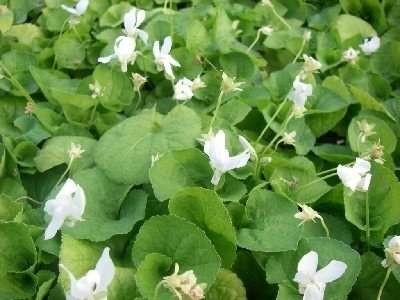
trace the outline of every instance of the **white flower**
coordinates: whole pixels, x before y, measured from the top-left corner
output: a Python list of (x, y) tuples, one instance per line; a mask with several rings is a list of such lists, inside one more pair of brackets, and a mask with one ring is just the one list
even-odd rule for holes
[(222, 83), (221, 88), (224, 93), (227, 93), (235, 91), (240, 91), (244, 90), (239, 87), (245, 83), (243, 82), (235, 82), (236, 78), (234, 76), (233, 78), (228, 76), (224, 71), (222, 74)]
[(221, 177), (225, 172), (238, 168), (245, 166), (250, 158), (250, 151), (247, 147), (242, 153), (231, 157), (226, 147), (225, 142), (225, 133), (221, 130), (219, 130), (216, 135), (212, 135), (207, 138), (204, 145), (204, 151), (208, 156), (210, 160), (210, 163), (214, 171), (214, 174), (211, 181), (212, 184), (217, 185)]
[(115, 274), (115, 267), (109, 255), (110, 250), (107, 246), (103, 251), (103, 252), (96, 265), (95, 269), (88, 271), (83, 277), (76, 279), (74, 275), (64, 265), (60, 264), (60, 266), (68, 275), (70, 282), (70, 288), (66, 295), (66, 300), (89, 300), (93, 299), (100, 300), (107, 300), (107, 290), (113, 279)]
[(327, 265), (323, 268), (317, 271), (318, 263), (318, 254), (314, 251), (310, 251), (301, 258), (298, 264), (297, 271), (293, 280), (299, 284), (299, 293), (303, 295), (303, 300), (323, 300), (326, 284), (336, 280), (342, 276), (346, 270), (347, 266), (344, 262), (333, 260)]
[(185, 77), (181, 79), (177, 81), (177, 82), (174, 86), (174, 94), (173, 98), (179, 101), (184, 101), (189, 100), (194, 96), (193, 89), (193, 82)]
[(141, 87), (147, 82), (147, 78), (138, 73), (132, 73), (131, 76), (132, 76), (131, 79), (134, 87), (134, 91), (138, 92), (139, 90), (140, 92)]
[(78, 17), (83, 15), (86, 11), (89, 5), (89, 0), (79, 0), (75, 7), (70, 7), (65, 5), (61, 5), (61, 8), (73, 15)]
[(114, 49), (114, 54), (104, 57), (99, 57), (98, 61), (105, 64), (110, 62), (113, 58), (117, 58), (121, 65), (122, 72), (127, 72), (127, 67), (129, 63), (132, 64), (135, 62), (137, 54), (135, 50), (136, 46), (135, 38), (128, 37), (124, 36), (120, 36), (115, 40)]
[(83, 150), (81, 145), (79, 144), (71, 143), (70, 148), (68, 151), (68, 153), (70, 160), (73, 160), (77, 158), (80, 158), (83, 152), (84, 154), (85, 150)]
[(93, 82), (95, 83), (90, 83), (89, 85), (89, 89), (92, 93), (91, 96), (94, 100), (95, 99), (104, 95), (104, 90), (105, 90), (100, 84), (98, 81)]
[(350, 47), (350, 48), (343, 52), (343, 58), (346, 62), (347, 61), (351, 63), (354, 63), (358, 58), (359, 51), (355, 50), (354, 48)]
[(284, 132), (281, 141), (282, 142), (287, 145), (295, 145), (296, 141), (296, 135), (297, 135), (296, 131), (295, 131), (288, 132)]
[(296, 108), (301, 109), (305, 109), (305, 104), (309, 96), (312, 96), (313, 90), (312, 84), (308, 84), (301, 81), (299, 76), (297, 76), (294, 81), (292, 89), (288, 96), (289, 100), (291, 100), (294, 104)]
[(271, 35), (273, 33), (274, 29), (271, 25), (267, 25), (265, 26), (261, 26), (263, 27), (259, 28), (259, 31), (263, 34), (267, 36)]
[(175, 294), (178, 299), (184, 299), (183, 296), (187, 296), (192, 300), (197, 300), (204, 299), (205, 296), (204, 291), (207, 285), (203, 283), (199, 284), (197, 282), (197, 278), (192, 270), (187, 271), (179, 275), (179, 265), (175, 262), (174, 270), (173, 274), (163, 277), (163, 279), (158, 286), (162, 285), (168, 288)]
[(50, 199), (45, 203), (44, 210), (51, 218), (51, 220), (47, 227), (45, 231), (45, 240), (53, 238), (57, 232), (63, 225), (67, 221), (69, 225), (73, 225), (77, 221), (81, 221), (82, 216), (84, 212), (86, 201), (84, 192), (82, 188), (71, 179), (67, 179), (63, 186), (54, 199)]
[(172, 70), (172, 66), (180, 67), (181, 66), (178, 61), (175, 60), (170, 54), (170, 53), (172, 46), (172, 40), (170, 36), (167, 36), (164, 40), (163, 44), (160, 49), (160, 42), (158, 41), (154, 42), (153, 47), (153, 53), (155, 60), (156, 66), (159, 71), (164, 70), (167, 76), (172, 79), (175, 79), (175, 77)]
[(394, 236), (389, 240), (388, 245), (389, 246), (385, 249), (386, 259), (382, 261), (382, 265), (385, 267), (388, 267), (389, 265), (388, 260), (390, 261), (394, 261), (395, 263), (400, 265), (400, 236)]
[(380, 48), (380, 38), (376, 36), (373, 37), (369, 39), (364, 39), (364, 43), (359, 45), (364, 54), (369, 55), (370, 55), (375, 52)]
[(145, 44), (147, 44), (148, 38), (148, 33), (143, 30), (139, 29), (139, 26), (143, 23), (146, 14), (144, 10), (138, 9), (134, 7), (127, 13), (124, 16), (123, 23), (124, 21), (124, 32), (127, 36), (135, 38), (138, 36)]
[(308, 206), (305, 204), (298, 204), (302, 211), (295, 214), (294, 217), (303, 221), (298, 225), (300, 225), (308, 221), (312, 221), (315, 222), (315, 219), (319, 219), (322, 220), (322, 218), (317, 211), (316, 211), (309, 206)]
[(339, 165), (337, 168), (337, 173), (340, 179), (344, 185), (354, 192), (355, 190), (362, 191), (368, 191), (372, 175), (369, 172), (371, 167), (370, 162), (360, 158), (356, 158), (355, 164), (351, 167)]
[(174, 94), (173, 98), (179, 101), (183, 101), (190, 100), (194, 95), (194, 93), (197, 89), (205, 87), (205, 83), (201, 80), (199, 76), (193, 81), (190, 80), (185, 77), (177, 81), (177, 82), (174, 86)]
[(303, 71), (306, 73), (313, 73), (321, 69), (322, 65), (320, 62), (312, 57), (305, 54), (303, 54), (304, 63), (303, 66)]

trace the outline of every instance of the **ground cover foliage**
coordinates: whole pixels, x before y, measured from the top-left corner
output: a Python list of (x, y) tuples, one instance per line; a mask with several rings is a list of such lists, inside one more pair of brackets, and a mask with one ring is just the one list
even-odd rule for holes
[(110, 299), (204, 299), (217, 300), (268, 299), (290, 300), (347, 299), (397, 299), (400, 286), (400, 200), (399, 166), (400, 108), (400, 1), (396, 0), (280, 0), (262, 1), (240, 0), (131, 0), (0, 0), (0, 300), (21, 299)]

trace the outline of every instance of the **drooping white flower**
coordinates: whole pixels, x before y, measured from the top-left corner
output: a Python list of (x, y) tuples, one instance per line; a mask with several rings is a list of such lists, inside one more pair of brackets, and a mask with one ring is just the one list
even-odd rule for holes
[(394, 236), (389, 240), (388, 245), (388, 246), (389, 247), (385, 248), (385, 253), (387, 258), (382, 261), (382, 266), (387, 267), (393, 262), (400, 265), (400, 236)]
[(355, 63), (355, 62), (358, 58), (359, 51), (355, 50), (354, 48), (350, 47), (350, 48), (343, 52), (343, 59), (351, 63)]
[(224, 71), (222, 74), (222, 79), (221, 90), (225, 93), (227, 93), (237, 91), (242, 91), (243, 89), (239, 87), (245, 83), (243, 82), (236, 82), (236, 79), (237, 78), (228, 76)]
[(370, 55), (377, 51), (380, 47), (380, 39), (378, 36), (374, 36), (369, 39), (364, 39), (364, 43), (359, 45), (364, 54), (369, 55)]
[(174, 293), (178, 299), (187, 299), (183, 297), (185, 296), (192, 300), (199, 300), (204, 299), (205, 295), (204, 290), (208, 286), (204, 283), (197, 284), (197, 278), (195, 274), (192, 269), (181, 274), (179, 274), (179, 267), (178, 263), (175, 263), (174, 270), (173, 274), (166, 276), (164, 276), (162, 280), (159, 284), (164, 286)]
[(123, 19), (124, 27), (124, 32), (127, 36), (135, 38), (138, 36), (145, 44), (147, 44), (148, 38), (148, 33), (143, 30), (139, 29), (139, 27), (143, 22), (145, 20), (146, 12), (143, 10), (133, 7), (130, 11), (125, 14)]
[(138, 73), (132, 73), (131, 76), (132, 76), (131, 79), (134, 87), (134, 91), (139, 92), (142, 86), (147, 82), (147, 78)]
[(237, 155), (231, 157), (225, 143), (225, 134), (223, 130), (219, 130), (216, 135), (210, 135), (205, 141), (204, 147), (204, 151), (209, 157), (211, 166), (214, 170), (214, 174), (211, 181), (212, 184), (217, 185), (219, 182), (222, 175), (227, 172), (234, 169), (244, 167), (247, 163), (250, 158), (250, 150), (246, 147), (243, 152)]
[(243, 148), (248, 150), (251, 155), (251, 157), (257, 158), (257, 153), (253, 146), (248, 142), (246, 138), (240, 135), (238, 137), (239, 141)]
[(322, 220), (322, 218), (317, 211), (316, 211), (309, 206), (308, 206), (305, 204), (298, 204), (302, 211), (295, 214), (294, 216), (297, 220), (298, 219), (302, 220), (300, 224), (298, 225), (300, 225), (308, 221), (312, 221), (315, 222), (315, 219), (319, 219)]
[(69, 147), (68, 153), (70, 160), (73, 160), (77, 158), (80, 158), (81, 156), (85, 151), (80, 144), (71, 143), (70, 148)]
[(383, 157), (384, 157), (384, 147), (381, 143), (379, 139), (378, 140), (377, 142), (374, 142), (369, 151), (363, 158), (367, 160), (372, 160), (380, 164), (384, 164), (385, 160)]
[(89, 300), (93, 299), (100, 300), (107, 300), (107, 290), (113, 279), (115, 274), (115, 267), (110, 257), (110, 249), (106, 247), (93, 270), (89, 270), (83, 277), (76, 279), (74, 275), (70, 272), (66, 266), (60, 264), (60, 266), (68, 275), (70, 282), (70, 288), (66, 294), (66, 300)]
[(172, 46), (172, 40), (170, 36), (168, 36), (164, 39), (163, 44), (160, 49), (160, 43), (159, 41), (155, 41), (153, 45), (153, 54), (155, 59), (155, 63), (157, 67), (158, 70), (160, 71), (164, 70), (167, 76), (172, 79), (175, 79), (175, 77), (172, 70), (172, 66), (180, 67), (181, 66), (178, 61), (175, 60), (170, 54), (170, 53)]
[(314, 251), (310, 251), (301, 258), (298, 264), (297, 271), (293, 280), (299, 284), (299, 293), (303, 295), (303, 300), (323, 300), (326, 284), (336, 280), (342, 276), (348, 267), (344, 262), (333, 260), (327, 265), (318, 271), (317, 272), (318, 262), (318, 254)]
[(130, 37), (123, 36), (119, 36), (115, 41), (114, 48), (114, 53), (111, 55), (105, 57), (101, 57), (97, 60), (101, 63), (105, 64), (110, 62), (113, 58), (117, 58), (121, 65), (122, 72), (127, 72), (127, 67), (129, 63), (132, 64), (135, 62), (137, 56), (137, 52), (135, 51), (136, 45), (135, 39)]
[(292, 101), (294, 104), (296, 108), (303, 110), (305, 109), (305, 104), (309, 96), (312, 96), (313, 90), (312, 84), (308, 84), (301, 81), (299, 76), (297, 76), (294, 81), (292, 89), (288, 96), (288, 99)]
[(63, 186), (54, 199), (50, 199), (45, 203), (44, 210), (51, 218), (51, 220), (47, 227), (45, 231), (45, 235), (44, 239), (47, 240), (53, 238), (59, 229), (63, 226), (64, 222), (71, 226), (77, 221), (81, 221), (84, 212), (86, 201), (84, 190), (77, 184), (71, 179), (67, 179)]
[(193, 82), (185, 77), (177, 81), (177, 82), (174, 86), (174, 94), (173, 98), (179, 101), (183, 101), (190, 100), (194, 95), (194, 93), (197, 89), (205, 87), (205, 85), (203, 81), (201, 79), (199, 75)]
[(303, 71), (306, 73), (313, 73), (321, 69), (322, 65), (319, 61), (315, 59), (311, 56), (309, 56), (305, 54), (303, 54), (304, 63), (303, 66)]
[(267, 36), (271, 35), (274, 31), (274, 28), (270, 25), (266, 25), (261, 27), (260, 26), (259, 30), (261, 33)]
[(89, 0), (79, 0), (75, 7), (70, 7), (65, 5), (61, 5), (61, 8), (66, 11), (73, 15), (78, 17), (83, 15), (86, 11), (89, 5)]
[(339, 165), (337, 168), (337, 173), (342, 183), (352, 191), (368, 191), (368, 190), (372, 176), (369, 172), (371, 168), (371, 164), (366, 160), (360, 158), (356, 158), (354, 165), (350, 167), (348, 166)]
[(280, 141), (287, 145), (295, 145), (296, 143), (296, 135), (297, 135), (296, 131), (293, 131), (289, 132), (284, 132), (282, 137)]

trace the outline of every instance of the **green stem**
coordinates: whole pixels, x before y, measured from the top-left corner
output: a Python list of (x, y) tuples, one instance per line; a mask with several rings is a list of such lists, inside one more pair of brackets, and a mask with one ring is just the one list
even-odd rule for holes
[(293, 117), (293, 113), (289, 113), (289, 114), (283, 123), (279, 131), (266, 147), (264, 149), (261, 153), (261, 156), (267, 152), (276, 141), (277, 140), (278, 140), (283, 133), (285, 131), (288, 124), (292, 118)]
[(366, 227), (366, 236), (367, 248), (369, 251), (370, 239), (370, 220), (369, 203), (369, 196), (367, 191), (366, 193), (365, 205), (365, 209)]
[(140, 90), (136, 91), (138, 92), (138, 101), (135, 107), (135, 111), (137, 111), (140, 106), (142, 102), (142, 97), (141, 92)]
[(247, 52), (250, 52), (251, 50), (256, 44), (260, 38), (260, 34), (261, 34), (260, 30), (257, 30), (257, 34), (255, 39), (249, 47), (248, 46)]
[(336, 176), (336, 173), (331, 173), (333, 174), (329, 174), (322, 177), (318, 177), (318, 178), (306, 184), (299, 187), (298, 190), (306, 187), (311, 185), (315, 183), (326, 179), (331, 177)]
[(22, 200), (29, 200), (34, 203), (39, 205), (43, 204), (42, 203), (28, 196), (22, 196), (20, 197), (16, 199), (15, 198), (15, 202)]
[(272, 123), (278, 115), (280, 111), (281, 111), (284, 106), (286, 102), (287, 98), (285, 98), (279, 106), (273, 115), (264, 128), (256, 140), (256, 143), (258, 143), (267, 131), (271, 125)]
[(270, 6), (273, 13), (279, 20), (282, 24), (283, 24), (290, 30), (292, 30), (292, 28), (286, 21), (282, 16), (280, 16), (273, 5)]
[(56, 187), (60, 184), (63, 179), (68, 173), (72, 165), (73, 159), (70, 159), (70, 160), (66, 169), (60, 177), (56, 183), (54, 187)]
[(14, 78), (12, 74), (10, 72), (0, 60), (0, 67), (4, 72), (7, 76), (6, 79), (10, 81), (11, 83), (23, 96), (29, 102), (36, 103), (24, 87), (20, 84), (18, 80)]
[[(70, 19), (71, 18), (67, 18), (62, 25), (61, 29), (56, 41), (55, 41), (53, 45), (55, 45), (61, 37), (63, 34), (65, 27), (67, 23)], [(56, 63), (56, 59), (54, 55), (53, 65), (52, 63), (52, 69), (55, 69)]]
[(211, 131), (215, 121), (218, 114), (219, 109), (222, 103), (222, 99), (224, 94), (223, 90), (221, 90), (217, 100), (217, 104), (212, 118), (209, 125), (209, 131)]
[(305, 37), (303, 37), (302, 43), (300, 48), (292, 62), (292, 63), (296, 63), (302, 53), (303, 53), (304, 49), (305, 46), (307, 41)]
[(325, 72), (329, 70), (338, 66), (344, 62), (343, 58), (342, 60), (341, 58), (340, 60), (332, 64), (327, 66), (327, 67), (323, 69), (323, 72)]
[(326, 233), (327, 238), (330, 238), (330, 233), (328, 228), (323, 218), (320, 219), (321, 223), (321, 224), (324, 229)]
[(328, 169), (317, 173), (317, 176), (323, 175), (324, 174), (329, 173), (333, 171), (335, 171), (336, 173), (337, 167), (329, 169)]
[(383, 292), (385, 285), (386, 285), (391, 273), (391, 271), (390, 267), (388, 267), (385, 277), (379, 289), (378, 296), (377, 295), (377, 300), (380, 300), (383, 293)]

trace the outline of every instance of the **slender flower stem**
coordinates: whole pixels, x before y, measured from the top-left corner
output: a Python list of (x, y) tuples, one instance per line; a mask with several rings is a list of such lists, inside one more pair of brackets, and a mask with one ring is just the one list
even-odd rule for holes
[(270, 5), (270, 7), (274, 15), (278, 18), (280, 22), (286, 26), (289, 30), (292, 30), (292, 28), (281, 15), (279, 15), (277, 11), (276, 11), (274, 6), (272, 5)]
[(382, 283), (379, 289), (378, 296), (377, 295), (377, 300), (380, 300), (383, 293), (384, 288), (387, 283), (391, 273), (391, 270), (389, 266), (386, 273), (386, 274)]
[(306, 45), (307, 40), (304, 36), (302, 42), (302, 43), (300, 48), (292, 62), (292, 63), (296, 63), (296, 62), (299, 58), (303, 52), (304, 50), (305, 45)]
[(342, 60), (341, 58), (340, 60), (328, 66), (321, 71), (325, 72), (329, 70), (338, 66), (344, 62), (343, 58)]
[(335, 171), (336, 173), (337, 167), (329, 169), (328, 169), (317, 173), (317, 176), (332, 172), (333, 171)]
[(60, 184), (63, 179), (68, 173), (69, 172), (72, 165), (72, 163), (74, 160), (75, 159), (70, 159), (69, 163), (68, 164), (66, 169), (60, 177), (54, 187), (56, 187)]
[(211, 131), (216, 119), (220, 106), (221, 106), (224, 93), (223, 90), (221, 90), (217, 100), (217, 104), (212, 118), (209, 125), (209, 131)]
[(29, 102), (35, 103), (35, 102), (26, 89), (22, 86), (18, 80), (14, 78), (10, 71), (6, 68), (4, 64), (0, 60), (0, 69), (2, 69), (6, 75), (5, 78), (11, 82), (11, 83), (26, 99)]
[(369, 251), (370, 239), (370, 220), (369, 203), (369, 196), (367, 191), (366, 193), (365, 206), (365, 210), (366, 226), (366, 236), (367, 248)]
[(20, 197), (16, 199), (15, 198), (15, 202), (22, 200), (28, 200), (36, 204), (41, 205), (42, 203), (28, 196), (22, 196)]
[(279, 106), (273, 115), (264, 128), (256, 140), (256, 143), (258, 143), (267, 131), (271, 125), (272, 123), (278, 115), (280, 111), (281, 111), (285, 104), (287, 100), (287, 98), (285, 98)]
[(261, 32), (260, 30), (257, 30), (257, 34), (255, 39), (249, 47), (248, 46), (247, 52), (250, 52), (251, 50), (256, 44), (260, 38)]
[[(63, 35), (66, 24), (70, 21), (70, 17), (68, 17), (63, 23), (58, 36), (54, 43), (55, 45), (62, 36)], [(54, 55), (53, 65), (52, 63), (52, 69), (55, 69), (56, 65), (56, 59)]]
[(138, 99), (137, 103), (135, 107), (135, 111), (138, 110), (139, 106), (140, 107), (142, 103), (142, 95), (140, 90), (137, 91), (138, 95)]
[(327, 238), (330, 238), (330, 233), (328, 228), (323, 218), (320, 219), (321, 223), (321, 224), (324, 229), (326, 233)]

